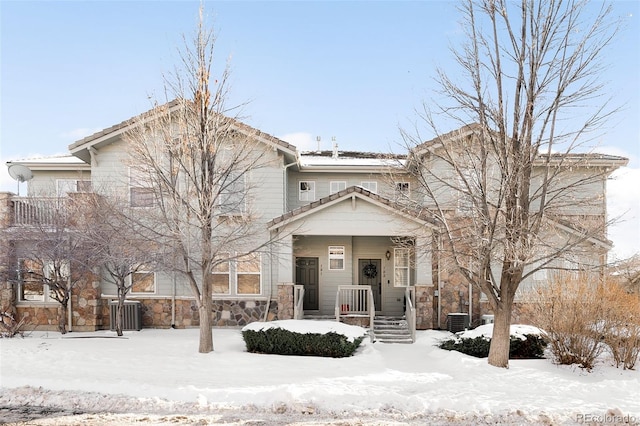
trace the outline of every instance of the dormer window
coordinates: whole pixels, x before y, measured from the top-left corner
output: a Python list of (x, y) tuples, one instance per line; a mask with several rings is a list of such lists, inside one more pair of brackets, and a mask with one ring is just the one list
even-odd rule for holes
[(361, 182), (361, 187), (373, 193), (377, 193), (377, 181), (365, 181)]
[(346, 181), (331, 181), (330, 184), (330, 194), (338, 193), (339, 192), (345, 189), (346, 189)]
[(299, 201), (315, 201), (315, 181), (299, 181)]

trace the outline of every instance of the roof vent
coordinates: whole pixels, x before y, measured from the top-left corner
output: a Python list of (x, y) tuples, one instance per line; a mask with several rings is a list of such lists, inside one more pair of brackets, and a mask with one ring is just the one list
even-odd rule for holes
[(334, 136), (332, 137), (333, 147), (333, 151), (332, 158), (337, 159), (338, 157), (338, 144), (334, 141), (336, 141), (336, 137)]

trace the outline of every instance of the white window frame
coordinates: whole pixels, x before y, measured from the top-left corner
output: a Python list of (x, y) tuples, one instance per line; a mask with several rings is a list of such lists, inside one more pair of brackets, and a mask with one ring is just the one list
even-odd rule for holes
[[(41, 303), (59, 303), (51, 297), (51, 290), (49, 285), (45, 280), (50, 278), (50, 272), (52, 268), (52, 261), (45, 261), (42, 267), (42, 271), (37, 274), (43, 273), (44, 277), (42, 284), (43, 293), (42, 298), (34, 299), (27, 299), (23, 297), (23, 270), (22, 265), (24, 261), (30, 261), (39, 262), (38, 260), (23, 258), (18, 258), (19, 285), (17, 299), (18, 302)], [(65, 261), (66, 271), (69, 276), (70, 274), (69, 267), (69, 263)]]
[[(156, 206), (155, 194), (151, 186), (147, 185), (135, 176), (136, 171), (131, 168), (129, 170), (129, 206), (136, 208), (150, 208)], [(150, 201), (142, 203), (134, 196), (134, 192), (140, 195), (145, 194), (150, 194), (151, 196)], [(143, 200), (147, 200), (146, 199), (143, 195)]]
[[(214, 296), (219, 296), (230, 295), (232, 287), (231, 270), (232, 272), (231, 266), (230, 253), (220, 253), (218, 257), (226, 258), (226, 261), (220, 263), (214, 266), (210, 273), (212, 275), (223, 275), (227, 276), (227, 281), (228, 287), (226, 293), (217, 292), (213, 292), (213, 282), (211, 283), (212, 287), (212, 291)], [(216, 268), (226, 265), (226, 271), (216, 270)]]
[[(225, 187), (220, 190), (218, 201), (219, 214), (223, 216), (242, 216), (246, 211), (246, 175), (240, 175), (237, 173), (232, 172), (223, 180), (227, 180)], [(230, 208), (227, 204), (231, 204)]]
[[(234, 282), (234, 286), (235, 292), (237, 296), (253, 296), (262, 294), (263, 287), (262, 270), (262, 257), (260, 253), (255, 252), (248, 255), (240, 257), (234, 262), (235, 266)], [(239, 282), (238, 277), (241, 275), (257, 275), (259, 280), (259, 288), (257, 293), (239, 293)], [(242, 261), (242, 257), (246, 257), (248, 256), (255, 257), (255, 260), (259, 266), (258, 271), (241, 271), (239, 266)]]
[[(299, 196), (299, 201), (305, 201), (312, 202), (316, 200), (315, 196), (316, 188), (315, 181), (300, 180), (298, 184)], [(305, 187), (303, 190), (303, 185)]]
[[(409, 248), (404, 248), (394, 248), (394, 287), (406, 287), (410, 286), (411, 277), (410, 258), (411, 252)], [(402, 273), (407, 281), (403, 283), (399, 278), (399, 273)], [(400, 260), (406, 260), (406, 265), (404, 264), (405, 262), (400, 263)]]
[(396, 199), (401, 199), (405, 198), (405, 199), (410, 197), (410, 182), (404, 181), (397, 181), (399, 182), (395, 182), (395, 195)]
[[(345, 246), (339, 246), (328, 246), (328, 270), (332, 271), (345, 270)], [(332, 260), (341, 261), (340, 267), (333, 267)]]
[[(130, 294), (138, 296), (143, 295), (154, 295), (158, 293), (157, 275), (154, 271), (147, 269), (140, 269), (129, 275)], [(153, 284), (154, 292), (138, 292), (134, 291), (133, 281), (134, 279), (134, 275), (138, 274), (142, 274), (146, 275), (151, 274), (153, 278)]]
[(368, 190), (372, 193), (377, 193), (378, 190), (377, 181), (362, 181), (360, 186), (364, 189)]
[(331, 181), (330, 184), (330, 194), (338, 193), (339, 192), (346, 189), (346, 181)]
[(69, 193), (84, 192), (89, 192), (91, 189), (91, 180), (81, 179), (68, 179), (56, 179), (56, 193), (58, 197), (66, 197)]

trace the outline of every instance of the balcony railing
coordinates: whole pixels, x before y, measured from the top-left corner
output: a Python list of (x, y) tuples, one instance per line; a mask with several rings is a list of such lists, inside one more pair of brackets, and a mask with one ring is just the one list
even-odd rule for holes
[(65, 221), (63, 208), (66, 200), (59, 198), (23, 197), (12, 197), (13, 209), (13, 225), (52, 225)]

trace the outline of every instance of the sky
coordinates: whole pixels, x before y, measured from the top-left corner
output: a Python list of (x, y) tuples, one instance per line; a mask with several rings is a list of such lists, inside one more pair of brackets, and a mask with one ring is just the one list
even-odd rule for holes
[[(381, 152), (403, 152), (399, 128), (410, 129), (416, 120), (416, 110), (434, 98), (436, 69), (453, 70), (455, 66), (449, 48), (465, 41), (455, 1), (285, 1), (207, 1), (206, 13), (217, 34), (216, 50), (218, 71), (228, 62), (232, 69), (229, 105), (244, 105), (242, 115), (246, 123), (304, 149), (317, 149), (316, 137), (321, 137), (321, 149), (331, 149), (334, 136), (340, 149)], [(0, 0), (0, 162), (65, 153), (68, 145), (82, 137), (137, 115), (150, 107), (152, 98), (164, 100), (163, 75), (172, 71), (185, 36), (191, 36), (195, 30), (199, 1), (22, 1)], [(630, 172), (618, 191), (623, 197), (620, 212), (638, 211), (640, 196), (630, 202), (630, 194), (637, 194), (633, 180), (640, 178), (640, 21), (640, 2), (629, 0), (613, 1), (614, 15), (623, 21), (623, 29), (602, 60), (611, 67), (600, 77), (621, 112), (608, 122), (601, 136), (597, 137), (598, 151), (630, 157)], [(0, 169), (0, 190), (17, 190), (3, 165)], [(619, 234), (640, 236), (638, 228)], [(425, 128), (425, 139), (434, 136)]]
[[(414, 344), (385, 344), (364, 339), (352, 357), (328, 358), (308, 356), (285, 356), (248, 353), (239, 329), (214, 329), (215, 352), (205, 354), (197, 353), (199, 329), (176, 329), (146, 329), (128, 332), (121, 339), (108, 331), (85, 333), (75, 331), (63, 336), (56, 332), (34, 331), (23, 338), (2, 339), (0, 373), (0, 403), (4, 417), (12, 412), (6, 408), (44, 407), (52, 409), (47, 420), (28, 424), (57, 425), (80, 424), (122, 425), (231, 424), (291, 425), (449, 425), (495, 424), (510, 425), (636, 424), (640, 419), (640, 371), (613, 367), (611, 356), (606, 351), (600, 355), (593, 370), (588, 372), (576, 366), (555, 365), (551, 359), (511, 360), (509, 370), (489, 366), (487, 360), (437, 348), (438, 341), (454, 336), (450, 332), (433, 330), (417, 331)], [(289, 329), (292, 323), (297, 333), (326, 333), (332, 330), (350, 337), (356, 334), (343, 329), (351, 327), (361, 336), (363, 328), (344, 325), (337, 330), (335, 321), (290, 320), (265, 323)], [(512, 335), (531, 333), (531, 326), (512, 325)], [(491, 333), (492, 324), (472, 330), (470, 337)], [(73, 417), (51, 417), (57, 411), (90, 413)]]

